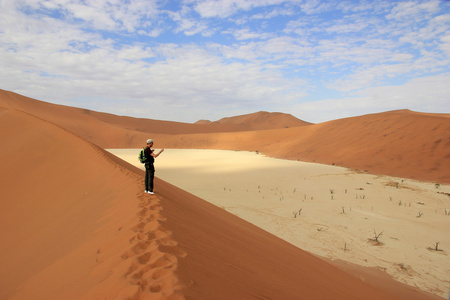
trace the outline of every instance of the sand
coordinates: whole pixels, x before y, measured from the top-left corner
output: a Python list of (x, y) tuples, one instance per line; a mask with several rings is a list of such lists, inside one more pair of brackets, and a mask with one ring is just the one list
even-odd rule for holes
[(0, 149), (2, 161), (0, 188), (2, 195), (0, 203), (0, 299), (17, 300), (66, 300), (129, 299), (142, 300), (213, 299), (217, 300), (242, 299), (298, 299), (299, 295), (309, 299), (362, 299), (366, 300), (387, 299), (435, 299), (427, 295), (402, 291), (400, 295), (390, 291), (399, 286), (389, 282), (390, 289), (374, 287), (277, 237), (201, 199), (157, 178), (157, 195), (143, 194), (143, 171), (121, 160), (97, 146), (54, 124), (17, 110), (0, 109), (0, 138), (6, 142)]
[(156, 142), (155, 147), (186, 149), (220, 149), (225, 150), (258, 151), (268, 156), (287, 159), (338, 165), (354, 169), (366, 170), (373, 174), (382, 174), (450, 184), (450, 113), (426, 113), (414, 112), (407, 109), (377, 113), (314, 124), (308, 124), (300, 120), (293, 123), (291, 115), (274, 113), (258, 113), (228, 118), (227, 122), (214, 122), (207, 124), (193, 124), (120, 116), (71, 107), (52, 104), (25, 97), (11, 92), (0, 90), (0, 107), (21, 111), (56, 125), (104, 149), (113, 148), (137, 148), (145, 146), (145, 141), (152, 137)]
[[(276, 174), (276, 168), (258, 169), (249, 159), (221, 158), (222, 165), (216, 165), (217, 158), (206, 154), (205, 180), (199, 181), (200, 163), (181, 153), (171, 159), (169, 150), (161, 157), (174, 164), (175, 175), (180, 174), (182, 183), (191, 181), (203, 187), (211, 175), (220, 176), (212, 181), (220, 187), (212, 194), (228, 196), (224, 204), (217, 206), (157, 177), (155, 195), (143, 194), (144, 171), (107, 152), (105, 148), (139, 148), (148, 137), (155, 138), (157, 147), (247, 150), (259, 150), (271, 156), (340, 165), (388, 174), (406, 174), (412, 178), (449, 183), (449, 138), (450, 118), (446, 115), (425, 115), (407, 111), (389, 112), (319, 124), (288, 128), (278, 128), (289, 119), (286, 115), (260, 113), (230, 119), (231, 124), (188, 124), (117, 116), (42, 102), (0, 89), (0, 138), (3, 142), (0, 152), (0, 192), (0, 299), (91, 300), (104, 299), (165, 300), (188, 299), (204, 300), (255, 299), (357, 299), (366, 300), (391, 299), (426, 300), (443, 298), (394, 281), (382, 272), (335, 260), (330, 264), (325, 256), (318, 257), (243, 219), (247, 212), (266, 221), (279, 214), (277, 228), (284, 232), (284, 223), (301, 224), (298, 233), (307, 236), (325, 236), (324, 244), (335, 237), (341, 237), (336, 251), (349, 255), (357, 254), (358, 238), (364, 242), (372, 235), (372, 230), (384, 230), (380, 240), (385, 245), (368, 247), (380, 251), (404, 241), (407, 237), (393, 236), (386, 220), (382, 229), (375, 225), (361, 236), (344, 236), (350, 231), (333, 223), (359, 217), (357, 227), (376, 218), (360, 213), (369, 211), (366, 206), (357, 207), (346, 197), (352, 187), (360, 188), (360, 184), (348, 184), (347, 193), (334, 186), (333, 201), (349, 201), (341, 216), (342, 204), (328, 210), (326, 195), (323, 185), (315, 190), (309, 182), (315, 177), (298, 176), (298, 181), (305, 186), (287, 185), (282, 173)], [(433, 201), (422, 202), (423, 212), (412, 230), (420, 232), (432, 213)], [(420, 259), (428, 264), (429, 255), (447, 255), (447, 241), (440, 238), (440, 250), (423, 255)], [(434, 226), (428, 225), (429, 235), (418, 250), (435, 242)], [(253, 209), (260, 200), (260, 192), (272, 200), (259, 210)], [(339, 175), (322, 176), (330, 171), (315, 173), (321, 181)], [(412, 264), (402, 259), (401, 270), (410, 271)], [(402, 200), (402, 206), (395, 207), (402, 212), (413, 209)], [(292, 201), (288, 209), (277, 211), (284, 206), (271, 204)], [(341, 217), (320, 219), (320, 212), (325, 209), (327, 215)], [(237, 174), (249, 175), (237, 183), (232, 180)], [(277, 130), (244, 131), (250, 128), (273, 128)], [(271, 177), (269, 184), (262, 185), (264, 173)], [(418, 212), (414, 211), (402, 219), (411, 221)], [(310, 228), (307, 224), (320, 221), (322, 225)], [(187, 162), (193, 163), (182, 171), (178, 168)], [(369, 183), (363, 200), (369, 200)], [(434, 218), (440, 218), (437, 204)], [(301, 214), (294, 217), (293, 212), (301, 209)], [(327, 250), (328, 246), (317, 245), (319, 249)], [(375, 216), (379, 205), (373, 205)], [(342, 230), (333, 233), (335, 225)], [(233, 162), (240, 162), (237, 170)], [(449, 265), (447, 260), (439, 268)], [(441, 185), (439, 192), (448, 188)]]
[[(447, 297), (450, 286), (450, 259), (448, 255), (450, 248), (449, 224), (450, 220), (450, 197), (444, 193), (450, 193), (450, 186), (418, 181), (402, 178), (372, 175), (334, 166), (270, 158), (254, 152), (215, 150), (189, 150), (167, 149), (156, 161), (156, 176), (209, 202), (275, 235), (300, 248), (320, 257), (336, 261), (340, 260), (367, 267), (375, 267), (387, 273), (398, 281), (442, 297)], [(137, 160), (138, 149), (113, 149), (107, 150), (138, 167), (143, 167)], [(376, 243), (375, 235), (379, 236)]]

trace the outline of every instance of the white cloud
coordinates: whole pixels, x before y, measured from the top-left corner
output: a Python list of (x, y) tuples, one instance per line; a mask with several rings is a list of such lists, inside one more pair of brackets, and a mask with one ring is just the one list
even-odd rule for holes
[(440, 39), (441, 43), (439, 45), (440, 50), (447, 56), (447, 59), (450, 58), (450, 34), (444, 36)]
[(206, 1), (200, 1), (195, 4), (195, 9), (202, 17), (206, 18), (217, 17), (224, 18), (229, 16), (241, 9), (247, 9), (251, 7), (251, 3), (245, 0), (239, 1), (208, 0)]
[(331, 2), (323, 2), (319, 0), (310, 0), (302, 3), (300, 6), (303, 12), (307, 14), (315, 14), (324, 12), (328, 10), (332, 7), (333, 3)]
[(134, 32), (142, 26), (147, 27), (151, 25), (150, 19), (158, 16), (159, 12), (155, 1), (139, 0), (134, 0), (129, 2), (121, 1), (102, 0), (90, 1), (71, 1), (67, 0), (49, 1), (40, 1), (20, 0), (15, 4), (20, 7), (29, 7), (37, 13), (37, 16), (52, 12), (62, 13), (66, 21), (77, 24), (81, 24), (82, 27), (87, 27), (102, 30), (116, 30), (130, 32)]
[(254, 14), (250, 16), (250, 19), (254, 20), (261, 19), (270, 19), (281, 16), (291, 16), (295, 14), (294, 12), (295, 10), (291, 5), (287, 8), (281, 7), (277, 7), (267, 12), (260, 13), (258, 14)]
[(369, 25), (366, 19), (359, 19), (355, 21), (354, 22), (350, 20), (342, 20), (336, 24), (334, 24), (325, 29), (327, 30), (326, 31), (330, 33), (334, 33), (341, 34), (355, 32), (360, 32), (367, 28)]
[(258, 7), (269, 6), (278, 4), (282, 4), (284, 2), (288, 2), (285, 0), (204, 0), (200, 1), (196, 1), (194, 8), (202, 17), (207, 18), (215, 17), (224, 18), (228, 17), (240, 11), (247, 11), (253, 8)]
[(413, 1), (408, 1), (398, 3), (387, 17), (388, 19), (392, 19), (411, 22), (409, 23), (419, 22), (423, 20), (429, 19), (432, 14), (439, 11), (439, 2), (441, 1), (435, 0), (430, 1), (419, 2)]
[(450, 82), (450, 73), (437, 76), (431, 76), (413, 79), (402, 85), (396, 86), (385, 86), (371, 87), (360, 91), (352, 97), (323, 99), (323, 100), (301, 103), (292, 108), (292, 113), (307, 121), (318, 123), (333, 119), (345, 118), (367, 114), (402, 109), (408, 109), (423, 112), (446, 113), (450, 113), (450, 87), (447, 82)]
[[(425, 109), (431, 103), (424, 93), (416, 90), (415, 102), (384, 102), (373, 96), (377, 93), (384, 95), (392, 93), (402, 99), (417, 86), (436, 88), (427, 78), (440, 82), (448, 77), (447, 71), (450, 63), (450, 12), (438, 1), (416, 1), (402, 2), (380, 1), (343, 1), (336, 3), (325, 1), (265, 0), (187, 0), (178, 2), (104, 0), (92, 1), (70, 0), (0, 0), (0, 88), (14, 91), (43, 100), (93, 106), (88, 108), (124, 114), (136, 114), (128, 103), (141, 104), (143, 117), (156, 109), (160, 118), (184, 121), (225, 116), (229, 113), (271, 110), (290, 112), (295, 103), (309, 111), (331, 118), (348, 113), (348, 103), (354, 112), (378, 111), (403, 104)], [(442, 102), (435, 102), (435, 109), (449, 108)], [(319, 103), (325, 111), (320, 114)]]
[(269, 33), (264, 33), (254, 32), (247, 28), (244, 28), (240, 29), (235, 29), (222, 32), (225, 34), (229, 33), (233, 35), (235, 39), (239, 41), (243, 40), (256, 39), (265, 39), (269, 38), (273, 35)]

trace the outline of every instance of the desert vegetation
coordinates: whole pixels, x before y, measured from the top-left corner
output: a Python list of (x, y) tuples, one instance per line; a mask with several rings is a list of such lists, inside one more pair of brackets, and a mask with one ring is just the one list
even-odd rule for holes
[[(220, 179), (215, 179), (208, 175), (200, 180), (191, 178), (192, 174), (178, 174), (182, 179), (176, 184), (183, 188), (183, 184), (194, 186), (193, 191), (203, 198), (219, 206), (225, 207), (227, 211), (251, 222), (269, 232), (303, 249), (323, 257), (346, 260), (364, 265), (381, 267), (390, 274), (399, 277), (404, 283), (415, 284), (410, 278), (397, 273), (403, 270), (398, 267), (399, 261), (406, 265), (409, 273), (420, 274), (422, 282), (435, 282), (436, 276), (429, 276), (417, 258), (430, 253), (429, 264), (434, 265), (436, 270), (441, 270), (446, 251), (427, 250), (428, 248), (436, 249), (435, 240), (440, 241), (437, 250), (445, 249), (443, 246), (450, 242), (443, 229), (448, 226), (450, 208), (449, 197), (444, 194), (450, 192), (450, 187), (441, 184), (437, 190), (434, 183), (425, 183), (354, 172), (350, 170), (333, 166), (316, 173), (307, 169), (307, 163), (291, 162), (300, 165), (298, 173), (269, 167), (267, 171), (262, 169), (252, 175), (246, 172), (217, 174)], [(213, 180), (223, 183), (217, 188)], [(405, 259), (405, 251), (409, 252)], [(262, 167), (259, 160), (258, 168)], [(216, 188), (216, 192), (210, 190)]]
[(382, 231), (378, 233), (377, 233), (375, 229), (373, 232), (373, 238), (368, 238), (372, 245), (380, 246), (385, 244), (381, 242), (379, 240), (380, 237), (383, 233), (383, 231)]

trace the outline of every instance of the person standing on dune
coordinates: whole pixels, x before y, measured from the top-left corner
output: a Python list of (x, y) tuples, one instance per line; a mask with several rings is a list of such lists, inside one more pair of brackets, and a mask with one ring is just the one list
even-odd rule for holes
[(153, 189), (154, 188), (153, 183), (155, 170), (154, 165), (154, 158), (158, 157), (164, 150), (165, 149), (161, 149), (157, 154), (155, 154), (153, 149), (150, 148), (153, 146), (153, 142), (152, 138), (147, 140), (147, 145), (144, 149), (144, 153), (146, 158), (145, 167), (146, 172), (145, 173), (145, 193), (154, 194)]

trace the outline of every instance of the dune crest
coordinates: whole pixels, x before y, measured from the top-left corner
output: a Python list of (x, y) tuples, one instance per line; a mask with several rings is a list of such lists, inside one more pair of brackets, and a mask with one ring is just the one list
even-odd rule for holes
[[(80, 298), (83, 299), (181, 299), (186, 299), (181, 293), (183, 286), (175, 273), (178, 266), (178, 258), (186, 256), (185, 252), (178, 247), (177, 243), (172, 237), (172, 233), (161, 224), (165, 219), (161, 214), (162, 207), (159, 198), (141, 193), (138, 197), (140, 210), (137, 216), (137, 223), (130, 228), (128, 241), (123, 241), (123, 247), (118, 247), (115, 243), (106, 245), (105, 249), (100, 248), (98, 252), (97, 263), (92, 271), (91, 276), (103, 276), (114, 270), (107, 280), (100, 282)], [(118, 254), (122, 252), (119, 259)]]
[(424, 114), (407, 111), (393, 111), (332, 121), (300, 127), (259, 131), (206, 134), (168, 135), (155, 135), (161, 145), (167, 148), (212, 149), (255, 151), (273, 157), (342, 166), (374, 174), (378, 174), (444, 183), (450, 183), (450, 127), (450, 119), (447, 114)]
[[(156, 179), (156, 196), (143, 193), (143, 171), (119, 159), (102, 149), (106, 145), (141, 145), (152, 131), (141, 131), (144, 121), (44, 103), (8, 92), (0, 91), (0, 137), (4, 142), (0, 150), (2, 161), (0, 188), (2, 192), (0, 224), (3, 229), (0, 233), (0, 279), (0, 299), (87, 299), (247, 299), (251, 298), (272, 299), (297, 299), (301, 297), (313, 299), (399, 299), (387, 289), (376, 288), (227, 212), (161, 180)], [(219, 147), (232, 138), (231, 132), (211, 135), (160, 134), (159, 146), (175, 143), (184, 148), (195, 140), (202, 147)], [(279, 136), (290, 136), (302, 127), (253, 132), (261, 141), (274, 143)], [(241, 144), (251, 147), (252, 136), (243, 133), (235, 133), (233, 145), (237, 139), (247, 138), (249, 142)], [(418, 299), (432, 299), (419, 294)], [(175, 124), (174, 131), (183, 126)]]
[(210, 122), (209, 124), (233, 124), (245, 126), (245, 130), (260, 130), (273, 129), (295, 127), (310, 125), (311, 123), (300, 120), (293, 116), (289, 114), (282, 113), (276, 112), (272, 113), (261, 111), (260, 112), (238, 116), (230, 117), (226, 117), (214, 122)]
[[(198, 124), (192, 124), (125, 117), (47, 103), (29, 98), (10, 92), (0, 90), (0, 105), (20, 110), (55, 124), (103, 148), (138, 148), (144, 146), (143, 142), (150, 136), (157, 141), (156, 147), (191, 149), (215, 149), (257, 151), (273, 157), (287, 159), (338, 165), (371, 173), (444, 183), (450, 183), (450, 118), (450, 114), (435, 114), (414, 112), (409, 110), (400, 110), (342, 119), (316, 124), (286, 128), (277, 128), (278, 124), (285, 124), (286, 114), (264, 112), (222, 119), (221, 123), (213, 122), (202, 122)], [(252, 124), (258, 124), (259, 130), (249, 131)], [(295, 118), (296, 122), (304, 122)]]
[(149, 296), (160, 299), (184, 299), (177, 296), (179, 281), (173, 273), (178, 264), (177, 257), (185, 255), (171, 238), (171, 233), (161, 225), (161, 206), (157, 198), (144, 195), (141, 190), (142, 171), (135, 169), (94, 145), (55, 125), (18, 111), (2, 109), (0, 115), (1, 132), (1, 138), (8, 142), (1, 148), (2, 166), (0, 171), (2, 196), (0, 225), (5, 229), (0, 232), (1, 248), (1, 264), (0, 299), (122, 299), (126, 298), (143, 299)]

